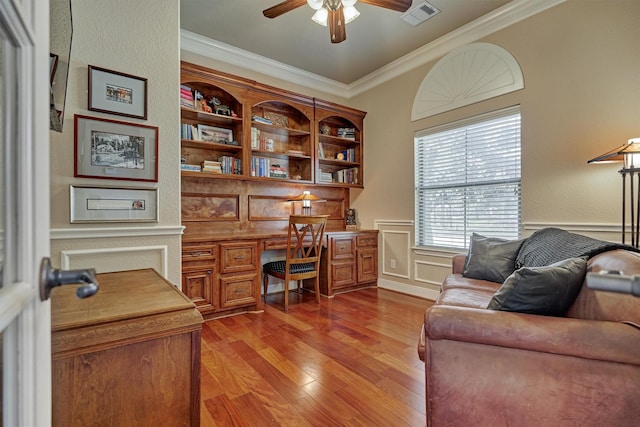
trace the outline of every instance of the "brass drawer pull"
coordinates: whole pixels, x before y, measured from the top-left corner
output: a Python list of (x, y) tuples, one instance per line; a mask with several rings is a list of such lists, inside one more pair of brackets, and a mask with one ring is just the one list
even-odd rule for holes
[(234, 256), (234, 259), (244, 259), (245, 257), (246, 256), (237, 255), (239, 256)]
[(191, 251), (191, 256), (194, 257), (198, 257), (202, 255), (202, 252), (198, 251), (193, 251), (192, 253)]

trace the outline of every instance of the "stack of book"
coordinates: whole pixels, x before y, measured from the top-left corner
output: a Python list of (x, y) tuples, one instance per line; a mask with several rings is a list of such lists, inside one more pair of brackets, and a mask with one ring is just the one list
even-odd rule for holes
[(347, 139), (355, 140), (355, 128), (338, 128), (337, 135), (339, 137)]
[(272, 121), (269, 119), (257, 115), (253, 115), (252, 117), (252, 121), (257, 123), (268, 124), (272, 124)]
[(189, 108), (194, 108), (194, 100), (191, 88), (185, 85), (181, 85), (180, 88), (180, 105)]
[(206, 160), (202, 162), (202, 172), (213, 173), (222, 173), (221, 161), (214, 161)]
[(286, 169), (277, 164), (275, 164), (270, 166), (269, 171), (269, 177), (274, 178), (282, 178), (286, 179), (287, 177), (287, 173)]
[(332, 182), (333, 178), (332, 173), (330, 172), (322, 172), (321, 170), (319, 181), (324, 182)]
[(286, 154), (292, 156), (306, 156), (305, 152), (301, 150), (290, 149), (288, 150), (287, 150)]
[(200, 172), (201, 172), (201, 166), (199, 165), (195, 165), (191, 164), (181, 163), (181, 170), (185, 171)]

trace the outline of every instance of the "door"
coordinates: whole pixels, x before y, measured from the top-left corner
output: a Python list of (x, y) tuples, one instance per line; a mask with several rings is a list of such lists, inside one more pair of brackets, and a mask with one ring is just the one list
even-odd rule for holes
[(0, 0), (0, 134), (3, 149), (0, 153), (0, 324), (2, 360), (0, 374), (2, 381), (2, 426), (50, 426), (51, 420), (50, 303), (40, 301), (38, 283), (40, 260), (49, 253), (49, 76), (49, 12), (48, 1), (17, 0)]

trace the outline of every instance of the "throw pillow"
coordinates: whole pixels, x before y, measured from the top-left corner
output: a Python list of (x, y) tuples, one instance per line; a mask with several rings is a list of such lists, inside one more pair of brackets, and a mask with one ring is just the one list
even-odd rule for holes
[(506, 278), (515, 270), (515, 260), (523, 240), (509, 240), (498, 238), (486, 237), (473, 232), (470, 240), (469, 251), (465, 264), (463, 276), (477, 279), (481, 279), (499, 283), (503, 283)]
[(582, 286), (586, 272), (586, 260), (582, 258), (571, 258), (543, 267), (524, 267), (517, 270), (507, 278), (501, 287), (494, 295), (489, 304), (488, 309), (554, 316), (563, 316), (575, 300)]

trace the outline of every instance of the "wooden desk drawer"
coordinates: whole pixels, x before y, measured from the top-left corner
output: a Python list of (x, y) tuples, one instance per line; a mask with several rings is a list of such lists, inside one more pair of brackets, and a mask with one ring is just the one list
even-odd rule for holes
[(252, 241), (250, 242), (229, 242), (221, 243), (220, 246), (221, 273), (224, 274), (245, 271), (257, 271), (259, 267), (258, 264), (258, 241)]
[(347, 263), (333, 263), (331, 267), (331, 271), (333, 286), (334, 289), (355, 285), (356, 281), (356, 264), (353, 262), (349, 262)]
[(247, 274), (243, 275), (229, 276), (220, 280), (221, 294), (221, 308), (228, 308), (255, 304), (257, 300), (256, 291), (259, 287), (257, 284), (257, 274)]
[(332, 259), (337, 260), (335, 259), (351, 258), (355, 257), (355, 240), (353, 237), (349, 237), (343, 238), (335, 237), (331, 238), (332, 252)]
[(357, 245), (358, 247), (369, 246), (374, 247), (372, 246), (377, 246), (377, 236), (375, 235), (357, 235), (356, 237)]
[(270, 239), (267, 239), (263, 241), (263, 250), (270, 250), (285, 249), (287, 246), (287, 238), (274, 238)]
[(182, 246), (182, 262), (192, 261), (196, 261), (215, 260), (215, 245), (209, 245), (193, 246)]

